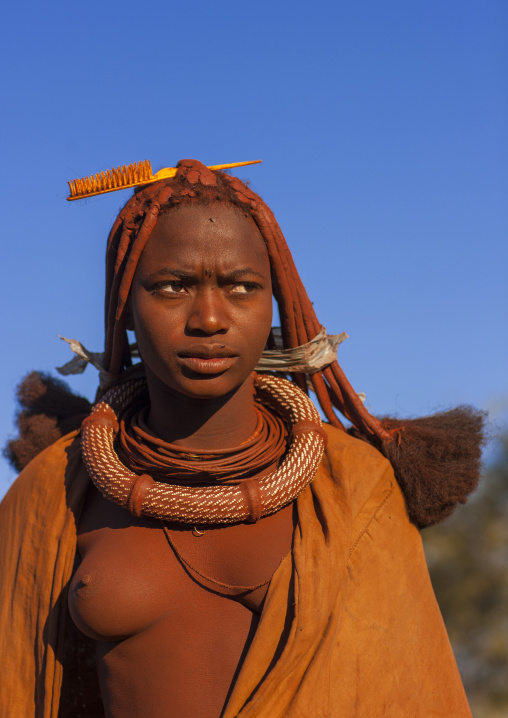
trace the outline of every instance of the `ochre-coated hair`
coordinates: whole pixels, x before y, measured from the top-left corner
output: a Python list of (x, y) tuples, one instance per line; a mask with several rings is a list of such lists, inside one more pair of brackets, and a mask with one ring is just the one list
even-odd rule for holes
[[(160, 215), (177, 206), (192, 203), (229, 203), (241, 209), (254, 220), (267, 247), (272, 272), (274, 295), (278, 305), (283, 340), (285, 348), (291, 348), (307, 343), (319, 333), (321, 326), (295, 266), (283, 234), (272, 212), (262, 199), (238, 179), (221, 172), (212, 172), (196, 160), (183, 160), (178, 163), (178, 171), (175, 177), (149, 185), (137, 192), (125, 205), (114, 224), (108, 240), (106, 275), (106, 344), (104, 367), (110, 374), (117, 375), (130, 365), (130, 359), (126, 329), (126, 306), (134, 274), (141, 254)], [(334, 425), (343, 428), (333, 408), (337, 408), (362, 434), (379, 442), (389, 439), (391, 435), (374, 416), (367, 411), (346, 378), (336, 360), (329, 367), (312, 375), (310, 379), (320, 405), (328, 421)], [(307, 386), (304, 375), (293, 375), (293, 380), (306, 392)]]

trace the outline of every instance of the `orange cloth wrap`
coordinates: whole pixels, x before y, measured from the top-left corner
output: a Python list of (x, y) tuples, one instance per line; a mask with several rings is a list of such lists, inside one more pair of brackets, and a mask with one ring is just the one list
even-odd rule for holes
[[(471, 715), (427, 571), (420, 536), (407, 518), (403, 499), (389, 463), (369, 445), (327, 426), (328, 447), (314, 482), (297, 499), (298, 520), (292, 554), (286, 557), (273, 577), (257, 631), (225, 711), (224, 718), (308, 718), (369, 718), (386, 715), (392, 718), (463, 718)], [(0, 559), (3, 600), (0, 610), (0, 638), (4, 660), (0, 685), (0, 718), (57, 718), (62, 669), (64, 613), (66, 609), (66, 587), (72, 573), (76, 541), (75, 527), (89, 480), (80, 462), (78, 445), (70, 434), (46, 450), (25, 469), (0, 505)]]

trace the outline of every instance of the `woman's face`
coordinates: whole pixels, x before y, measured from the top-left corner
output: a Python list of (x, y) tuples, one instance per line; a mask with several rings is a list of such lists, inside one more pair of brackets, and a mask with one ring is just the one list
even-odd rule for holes
[(231, 205), (184, 205), (160, 217), (143, 251), (134, 277), (129, 303), (130, 325), (135, 330), (138, 346), (146, 369), (171, 389), (190, 397), (208, 399), (224, 396), (242, 385), (255, 367), (267, 341), (272, 321), (272, 292), (269, 260), (265, 244), (253, 220)]

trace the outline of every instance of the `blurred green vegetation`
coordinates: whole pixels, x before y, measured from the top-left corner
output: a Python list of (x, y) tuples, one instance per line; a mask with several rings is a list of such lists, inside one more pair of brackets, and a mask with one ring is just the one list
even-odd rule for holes
[(479, 487), (469, 502), (458, 509), (448, 521), (424, 531), (422, 536), (433, 585), (448, 631), (472, 710), (474, 718), (507, 718), (508, 714), (508, 433), (502, 439), (498, 456), (485, 471)]

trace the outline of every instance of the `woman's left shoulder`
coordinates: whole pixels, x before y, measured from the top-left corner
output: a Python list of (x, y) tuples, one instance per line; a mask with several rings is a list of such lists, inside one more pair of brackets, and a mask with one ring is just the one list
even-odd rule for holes
[(341, 492), (348, 496), (348, 501), (354, 514), (358, 513), (373, 494), (382, 494), (392, 491), (396, 482), (391, 464), (378, 450), (365, 441), (360, 440), (350, 435), (345, 431), (327, 424), (323, 424), (328, 439), (322, 462), (322, 468), (335, 485), (339, 487)]
[(322, 423), (327, 435), (327, 444), (324, 454), (323, 461), (334, 479), (351, 474), (364, 476), (370, 474), (381, 475), (388, 471), (392, 473), (391, 464), (379, 451), (366, 441), (355, 438), (345, 431), (326, 423)]

